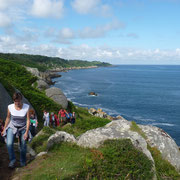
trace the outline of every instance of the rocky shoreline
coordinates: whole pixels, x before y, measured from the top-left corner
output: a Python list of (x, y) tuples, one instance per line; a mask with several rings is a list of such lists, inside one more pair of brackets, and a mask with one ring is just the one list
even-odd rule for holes
[(55, 81), (52, 80), (59, 77), (61, 77), (61, 75), (57, 73), (62, 72), (66, 72), (70, 70), (88, 69), (94, 68), (98, 68), (98, 66), (88, 66), (86, 67), (75, 67), (63, 68), (63, 67), (51, 69), (45, 72), (40, 72), (37, 68), (25, 67), (27, 71), (31, 72), (32, 74), (38, 78), (39, 79), (35, 82), (38, 84), (34, 84), (35, 87), (36, 85), (38, 89), (43, 90), (48, 89), (50, 86), (55, 84)]

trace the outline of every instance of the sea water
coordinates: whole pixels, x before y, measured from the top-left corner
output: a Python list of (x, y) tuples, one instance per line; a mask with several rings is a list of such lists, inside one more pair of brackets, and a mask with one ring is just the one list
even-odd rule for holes
[[(101, 108), (110, 115), (113, 116), (121, 115), (128, 120), (132, 120), (140, 124), (149, 125), (153, 125), (161, 128), (172, 136), (178, 145), (180, 145), (180, 66), (150, 65), (119, 65), (119, 66), (88, 69), (73, 70), (61, 73), (62, 77), (55, 79), (57, 83), (53, 86), (60, 88), (68, 98), (70, 100), (76, 105), (91, 108)], [(88, 93), (92, 91), (98, 94), (96, 96), (89, 96)]]

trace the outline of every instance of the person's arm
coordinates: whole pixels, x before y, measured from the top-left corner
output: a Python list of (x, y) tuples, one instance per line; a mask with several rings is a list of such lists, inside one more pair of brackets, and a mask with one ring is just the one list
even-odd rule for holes
[(5, 131), (5, 130), (8, 125), (10, 121), (10, 112), (8, 108), (7, 113), (7, 115), (5, 123), (3, 130), (1, 134), (3, 135)]
[(27, 116), (27, 120), (26, 127), (26, 131), (24, 135), (24, 140), (26, 140), (28, 136), (29, 129), (30, 125), (30, 113), (28, 109)]

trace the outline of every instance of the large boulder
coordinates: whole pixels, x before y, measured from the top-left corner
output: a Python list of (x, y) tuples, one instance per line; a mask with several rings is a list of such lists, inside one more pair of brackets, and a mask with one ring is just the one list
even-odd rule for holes
[(159, 128), (158, 127), (150, 126), (139, 125), (139, 126), (146, 135), (148, 144), (152, 147), (156, 147), (161, 153), (163, 158), (169, 161), (172, 165), (176, 167), (176, 169), (180, 171), (180, 153), (179, 148), (175, 142), (166, 132)]
[(66, 109), (68, 105), (68, 102), (66, 97), (62, 91), (58, 88), (54, 87), (50, 88), (45, 90), (47, 96), (54, 100), (54, 101), (62, 106), (62, 108)]
[(0, 84), (0, 118), (4, 120), (6, 119), (7, 113), (7, 106), (12, 103), (13, 103), (11, 96), (9, 94), (1, 83)]
[(74, 136), (63, 131), (57, 131), (57, 132), (49, 137), (47, 144), (47, 149), (48, 149), (54, 145), (55, 144), (62, 142), (67, 142), (76, 143), (77, 140), (76, 140)]
[(114, 139), (130, 139), (135, 147), (140, 150), (145, 154), (146, 154), (148, 158), (154, 162), (153, 158), (152, 158), (151, 154), (147, 148), (147, 144), (144, 138), (137, 133), (130, 130), (131, 124), (131, 122), (126, 120), (116, 120), (118, 121), (113, 121), (109, 123), (104, 127), (99, 128), (87, 131), (87, 132), (78, 137), (78, 142), (76, 143), (80, 146), (92, 148), (97, 148), (104, 143), (105, 140)]
[(139, 125), (139, 126), (145, 134), (147, 138), (148, 139), (145, 139), (140, 135), (137, 132), (131, 131), (130, 126), (131, 128), (131, 122), (124, 119), (120, 120), (118, 120), (110, 122), (106, 126), (88, 131), (77, 138), (78, 140), (77, 144), (80, 146), (86, 147), (95, 148), (99, 147), (105, 140), (112, 139), (130, 139), (134, 146), (145, 154), (146, 154), (148, 158), (154, 162), (150, 152), (147, 148), (147, 144), (148, 144), (152, 147), (156, 147), (162, 154), (163, 158), (167, 160), (179, 171), (180, 171), (180, 152), (178, 147), (174, 140), (165, 132), (161, 129), (156, 127), (150, 126)]

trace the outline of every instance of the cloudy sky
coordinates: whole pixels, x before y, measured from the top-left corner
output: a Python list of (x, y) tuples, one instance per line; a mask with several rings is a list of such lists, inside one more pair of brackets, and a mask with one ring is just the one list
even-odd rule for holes
[(36, 54), (59, 57), (67, 59), (96, 60), (118, 64), (180, 64), (180, 0), (0, 0), (0, 52), (19, 53)]

